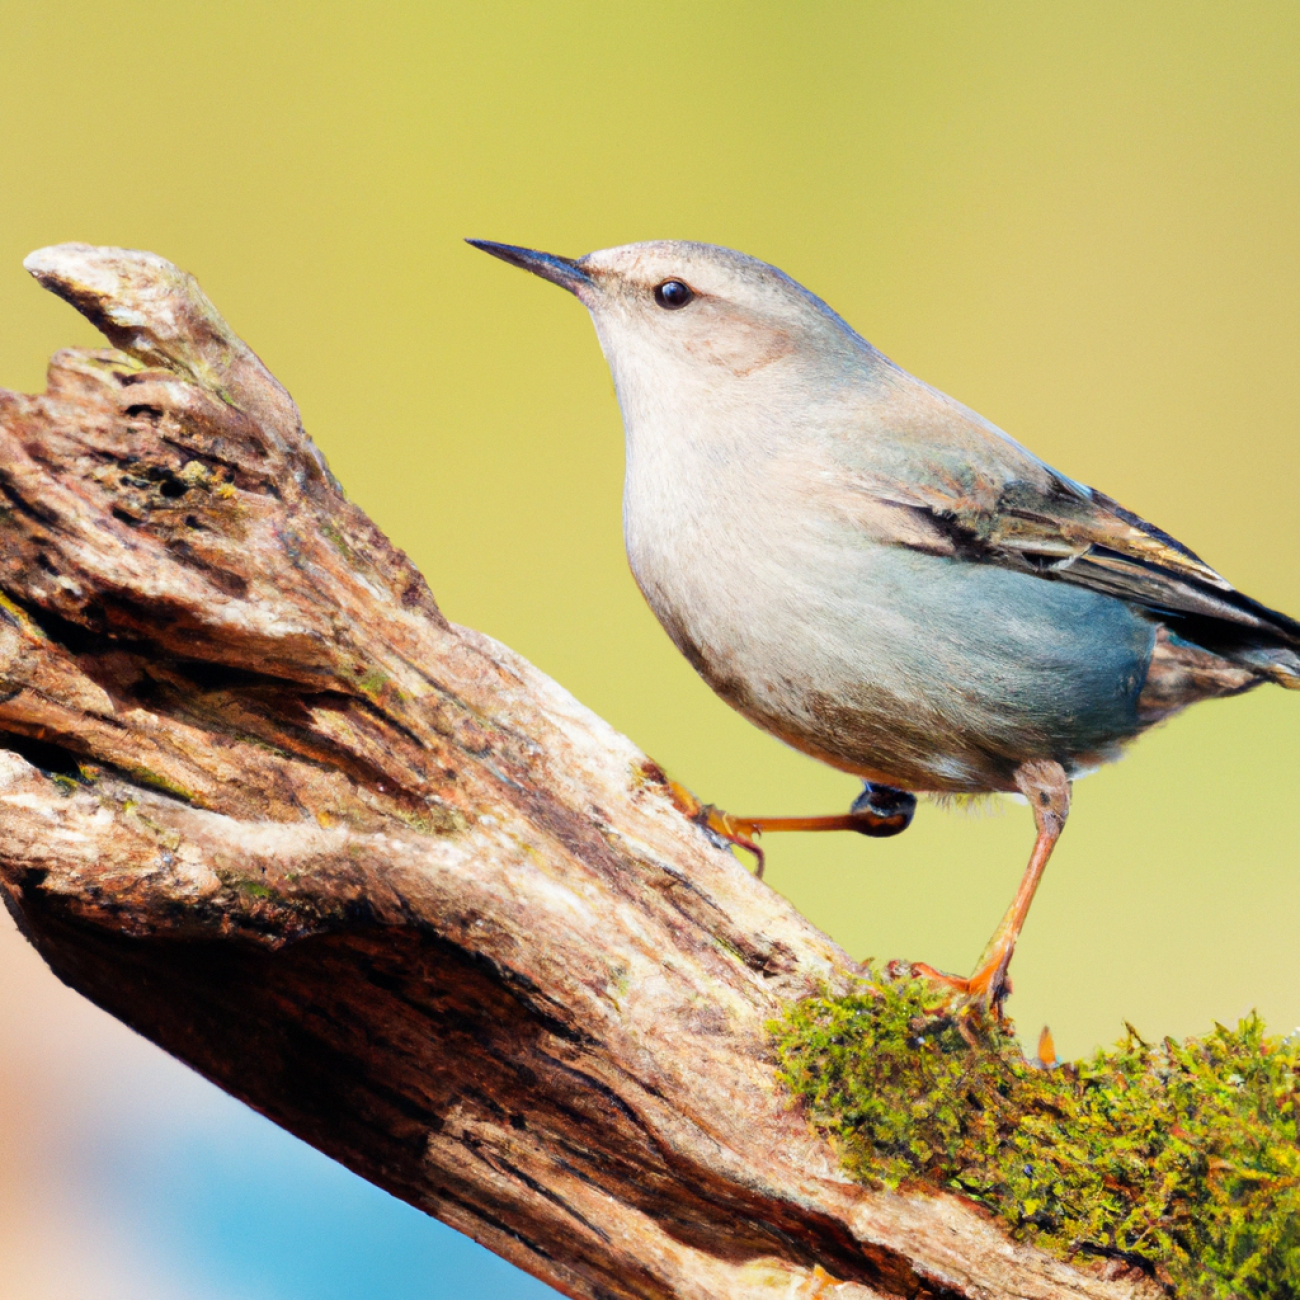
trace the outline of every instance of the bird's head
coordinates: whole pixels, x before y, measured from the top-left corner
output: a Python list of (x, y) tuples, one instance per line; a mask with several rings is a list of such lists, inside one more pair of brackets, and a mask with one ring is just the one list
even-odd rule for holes
[(472, 245), (571, 291), (590, 311), (628, 419), (681, 402), (734, 405), (752, 399), (770, 404), (777, 391), (801, 401), (856, 373), (877, 354), (822, 301), (773, 266), (727, 248), (685, 241), (655, 241), (620, 246), (571, 259), (505, 244), (471, 240)]

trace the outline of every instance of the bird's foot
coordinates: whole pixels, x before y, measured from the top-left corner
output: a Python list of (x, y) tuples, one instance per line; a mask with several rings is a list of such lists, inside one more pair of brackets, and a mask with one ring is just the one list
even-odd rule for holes
[(806, 817), (738, 817), (700, 800), (680, 783), (669, 780), (669, 790), (674, 803), (682, 813), (722, 844), (734, 844), (752, 853), (757, 860), (755, 875), (762, 879), (766, 857), (755, 839), (766, 831), (820, 831), (847, 830), (873, 837), (890, 837), (900, 833), (910, 825), (916, 808), (916, 796), (906, 791), (879, 783), (865, 782), (863, 791), (854, 802), (848, 814)]
[(947, 993), (942, 1005), (942, 1015), (953, 1018), (960, 1026), (977, 1027), (984, 1024), (1005, 1025), (1004, 1003), (1013, 988), (1007, 972), (1011, 953), (994, 953), (968, 978), (940, 971), (924, 963), (911, 963), (912, 974), (942, 988)]
[(761, 833), (761, 827), (749, 820), (735, 817), (714, 805), (704, 803), (685, 787), (670, 779), (668, 783), (670, 795), (675, 806), (691, 821), (698, 825), (721, 847), (736, 845), (753, 854), (756, 860), (755, 876), (762, 878), (765, 867), (765, 854), (755, 841), (755, 837)]

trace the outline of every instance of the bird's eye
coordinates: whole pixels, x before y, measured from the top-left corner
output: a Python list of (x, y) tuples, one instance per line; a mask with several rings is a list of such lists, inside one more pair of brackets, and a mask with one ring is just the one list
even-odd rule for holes
[(670, 279), (658, 285), (654, 291), (655, 300), (660, 307), (671, 310), (679, 309), (689, 304), (695, 296), (690, 287), (680, 280)]

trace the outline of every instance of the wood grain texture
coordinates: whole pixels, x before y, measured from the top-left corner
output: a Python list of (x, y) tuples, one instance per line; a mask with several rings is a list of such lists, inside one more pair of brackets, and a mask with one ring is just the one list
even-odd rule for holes
[(571, 1297), (1116, 1297), (1143, 1294), (1147, 1284), (1084, 1272), (1005, 1239), (989, 1218), (953, 1197), (873, 1192), (852, 1182), (777, 1085), (765, 1025), (784, 1004), (856, 969), (840, 949), (674, 810), (655, 764), (535, 669), (489, 638), (446, 623), (419, 573), (342, 494), (302, 429), (294, 403), (184, 273), (152, 254), (66, 244), (31, 256), (28, 269), (102, 329), (114, 349), (58, 353), (42, 396), (0, 393), (0, 878), (17, 921), (60, 978), (242, 1100), (370, 1180), (463, 1231)]

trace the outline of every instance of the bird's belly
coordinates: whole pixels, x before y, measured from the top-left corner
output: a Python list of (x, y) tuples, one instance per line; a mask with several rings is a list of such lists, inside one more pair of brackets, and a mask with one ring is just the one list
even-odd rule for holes
[(1139, 731), (1136, 703), (1147, 673), (1156, 629), (1125, 602), (1034, 575), (861, 541), (842, 550), (829, 573), (823, 545), (806, 554), (753, 550), (742, 560), (743, 572), (709, 571), (707, 583), (692, 582), (701, 566), (660, 566), (650, 582), (633, 562), (647, 598), (674, 640), (713, 689), (750, 719), (796, 747), (842, 769), (916, 790), (967, 792), (1012, 789), (1014, 768), (1028, 759), (1056, 759), (1073, 771), (1102, 762)]

